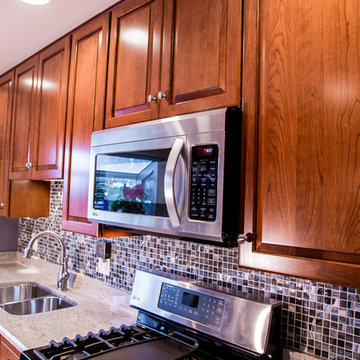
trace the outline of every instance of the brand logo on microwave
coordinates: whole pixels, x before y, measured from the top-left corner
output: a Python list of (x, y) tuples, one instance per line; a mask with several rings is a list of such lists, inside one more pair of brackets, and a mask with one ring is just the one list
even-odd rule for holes
[(97, 212), (93, 212), (92, 215), (94, 216), (98, 216), (98, 213)]

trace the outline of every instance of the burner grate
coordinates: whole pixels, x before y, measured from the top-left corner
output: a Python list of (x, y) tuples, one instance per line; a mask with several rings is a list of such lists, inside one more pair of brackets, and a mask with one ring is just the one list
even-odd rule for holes
[(112, 327), (108, 332), (102, 329), (96, 334), (90, 332), (84, 337), (78, 334), (73, 341), (65, 337), (60, 344), (52, 340), (48, 346), (34, 349), (34, 352), (40, 360), (63, 360), (67, 359), (75, 360), (79, 360), (91, 355), (98, 354), (133, 343), (144, 342), (161, 336), (161, 335), (151, 330), (136, 325), (132, 326), (121, 325), (120, 329)]

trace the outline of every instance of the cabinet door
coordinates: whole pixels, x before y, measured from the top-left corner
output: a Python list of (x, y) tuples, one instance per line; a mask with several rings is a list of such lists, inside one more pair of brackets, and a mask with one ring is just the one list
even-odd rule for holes
[(9, 147), (10, 133), (11, 117), (13, 93), (14, 81), (14, 72), (12, 71), (0, 77), (0, 216), (5, 216), (8, 214), (9, 194), (8, 168), (9, 166)]
[(160, 100), (160, 117), (168, 116), (240, 104), (240, 69), (241, 47), (241, 2), (237, 0), (170, 0), (165, 2), (164, 27), (164, 45), (162, 59), (161, 91), (166, 95), (166, 99)]
[(43, 51), (39, 55), (39, 66), (36, 113), (33, 132), (33, 142), (31, 146), (31, 151), (30, 162), (35, 165), (32, 168), (32, 179), (61, 179), (63, 174), (63, 155), (65, 136), (66, 105), (68, 80), (69, 58), (69, 44), (70, 38), (67, 37), (60, 40)]
[(66, 230), (78, 232), (96, 236), (98, 232), (98, 225), (87, 221), (87, 212), (91, 132), (102, 129), (104, 124), (105, 91), (108, 47), (109, 13), (91, 21), (74, 32), (72, 38), (69, 89), (68, 111), (64, 175), (64, 194), (62, 228)]
[[(110, 41), (108, 82), (106, 112), (106, 128), (156, 118), (158, 114), (158, 104), (155, 100), (155, 96), (159, 90), (160, 57), (161, 49), (163, 0), (131, 0), (121, 4), (112, 13)], [(148, 95), (154, 96), (153, 102), (148, 101)]]
[(0, 349), (0, 360), (18, 360), (20, 357), (20, 351), (16, 348), (3, 336), (1, 336)]
[(10, 179), (27, 179), (31, 177), (30, 159), (31, 133), (32, 123), (34, 120), (35, 112), (36, 90), (37, 78), (38, 56), (34, 56), (15, 69), (15, 90), (12, 121), (11, 142), (10, 165)]
[[(245, 55), (244, 59), (243, 100), (244, 117), (247, 123), (247, 180), (246, 231), (255, 232), (256, 240), (254, 244), (243, 244), (239, 250), (239, 261), (240, 265), (359, 288), (360, 284), (360, 109), (360, 20), (360, 10), (357, 0), (306, 1), (302, 0), (245, 1)], [(253, 225), (253, 210), (256, 215)], [(255, 202), (251, 202), (255, 193)]]

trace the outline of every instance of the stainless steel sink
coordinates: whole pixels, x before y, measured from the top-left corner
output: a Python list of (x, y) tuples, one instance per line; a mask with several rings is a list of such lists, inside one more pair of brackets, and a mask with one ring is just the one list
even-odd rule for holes
[(77, 305), (76, 303), (68, 299), (58, 295), (49, 289), (35, 282), (24, 282), (24, 283), (0, 285), (0, 307), (9, 313), (15, 315), (24, 315), (57, 310)]
[(46, 296), (46, 297), (9, 303), (0, 306), (9, 313), (15, 315), (25, 315), (38, 313), (43, 312), (52, 311), (69, 307), (73, 306), (76, 304), (66, 299), (55, 296)]
[(51, 293), (51, 290), (41, 286), (39, 284), (32, 282), (24, 283), (11, 285), (1, 286), (0, 289), (0, 304), (10, 302), (26, 300), (40, 297), (48, 295)]

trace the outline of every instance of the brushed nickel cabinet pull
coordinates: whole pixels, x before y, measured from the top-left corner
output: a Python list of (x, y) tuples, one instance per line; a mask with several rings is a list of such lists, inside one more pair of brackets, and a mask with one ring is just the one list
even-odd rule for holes
[(250, 242), (254, 241), (255, 237), (252, 233), (249, 233), (245, 234), (239, 234), (237, 238), (237, 241), (240, 246), (246, 242)]
[(160, 91), (159, 91), (157, 95), (157, 99), (160, 100), (165, 99), (167, 96), (167, 94)]
[(155, 97), (153, 97), (150, 93), (147, 98), (148, 103), (154, 102), (158, 99)]

